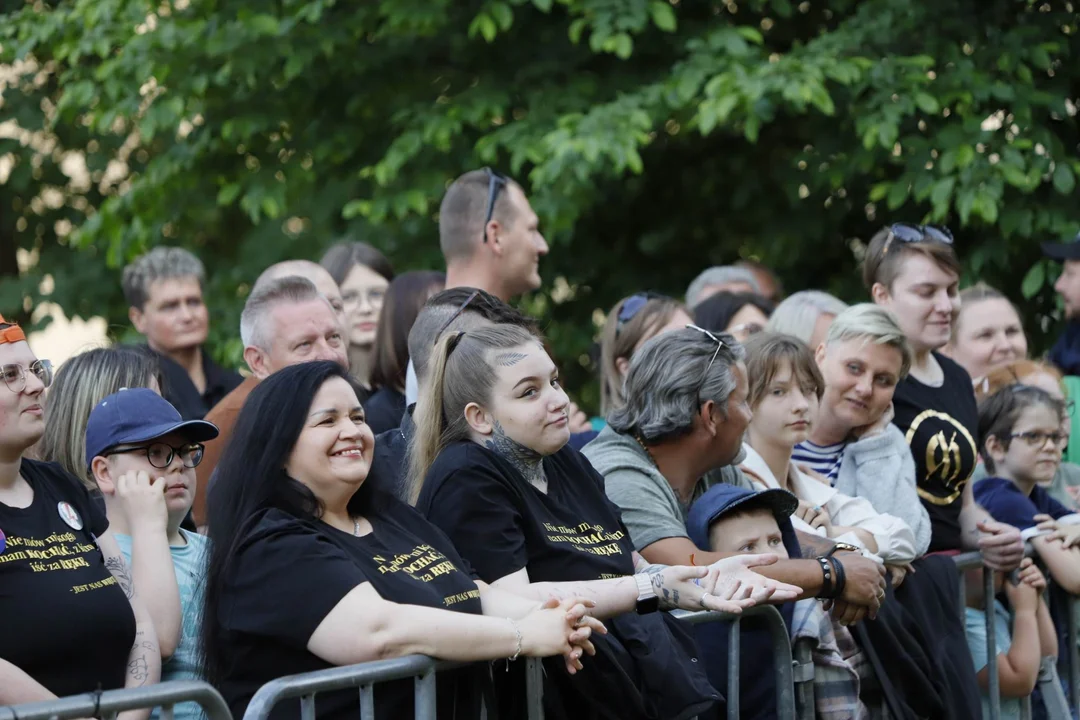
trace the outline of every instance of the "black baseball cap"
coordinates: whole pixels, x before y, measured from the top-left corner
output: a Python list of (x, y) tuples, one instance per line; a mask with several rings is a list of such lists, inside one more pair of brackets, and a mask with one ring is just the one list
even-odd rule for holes
[(1041, 246), (1044, 255), (1050, 258), (1063, 261), (1068, 260), (1080, 260), (1080, 234), (1077, 234), (1071, 241), (1059, 243), (1042, 243)]

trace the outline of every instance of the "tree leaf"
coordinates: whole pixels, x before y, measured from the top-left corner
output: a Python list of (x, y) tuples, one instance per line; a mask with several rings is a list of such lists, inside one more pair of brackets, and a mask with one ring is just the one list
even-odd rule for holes
[(1058, 162), (1055, 168), (1052, 178), (1054, 188), (1062, 195), (1071, 195), (1076, 186), (1075, 177), (1071, 169), (1065, 162)]
[(654, 25), (661, 30), (665, 32), (675, 32), (677, 28), (676, 16), (674, 10), (670, 4), (662, 0), (655, 0), (649, 4), (650, 11)]
[(1045, 264), (1040, 260), (1035, 263), (1027, 272), (1024, 277), (1021, 284), (1021, 291), (1024, 298), (1029, 299), (1038, 294), (1042, 289), (1045, 284)]

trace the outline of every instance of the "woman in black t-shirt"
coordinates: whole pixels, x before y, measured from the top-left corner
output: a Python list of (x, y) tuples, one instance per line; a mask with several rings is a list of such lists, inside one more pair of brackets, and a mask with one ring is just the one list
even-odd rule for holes
[[(51, 364), (35, 358), (20, 327), (0, 320), (0, 614), (0, 705), (19, 704), (90, 692), (153, 684), (160, 678), (160, 659), (157, 641), (149, 615), (136, 596), (129, 571), (105, 517), (78, 480), (53, 463), (37, 462), (21, 457), (44, 434), (43, 392), (52, 380)], [(144, 720), (149, 714), (149, 709), (120, 713), (121, 720)]]
[(932, 522), (931, 552), (981, 549), (988, 564), (1005, 570), (1017, 566), (1024, 550), (1018, 530), (996, 522), (975, 504), (969, 480), (977, 462), (977, 407), (970, 379), (964, 369), (937, 351), (947, 345), (960, 304), (958, 289), (960, 268), (951, 233), (945, 228), (898, 223), (877, 232), (868, 247), (863, 271), (864, 281), (875, 303), (892, 312), (912, 347), (913, 360), (909, 375), (897, 385), (893, 400), (895, 425), (904, 433), (915, 460), (917, 490)]
[[(688, 717), (706, 710), (718, 696), (696, 663), (696, 646), (666, 614), (636, 615), (661, 606), (737, 611), (758, 601), (794, 598), (798, 590), (747, 570), (745, 558), (735, 557), (711, 568), (649, 566), (634, 550), (619, 513), (606, 497), (602, 479), (582, 455), (568, 446), (567, 397), (558, 384), (556, 368), (536, 337), (517, 326), (495, 326), (442, 337), (433, 354), (428, 393), (418, 405), (410, 471), (411, 497), (423, 513), (448, 535), (484, 581), (539, 599), (572, 593), (596, 600), (596, 616), (611, 619), (612, 636), (597, 641), (598, 655), (573, 682), (550, 667), (544, 705), (549, 718), (617, 718)], [(513, 687), (500, 698), (504, 704), (521, 696)], [(508, 713), (518, 717), (520, 705)]]
[[(334, 362), (312, 362), (286, 368), (260, 382), (244, 404), (208, 495), (208, 521), (211, 544), (202, 628), (206, 677), (221, 690), (235, 717), (242, 716), (253, 694), (262, 685), (281, 676), (416, 653), (457, 661), (561, 655), (570, 674), (581, 668), (581, 653), (591, 652), (590, 632), (604, 626), (585, 614), (587, 602), (570, 598), (544, 605), (480, 583), (446, 537), (406, 504), (365, 485), (375, 443), (349, 374)], [(439, 717), (477, 718), (485, 687), (486, 667), (472, 666), (456, 673), (439, 673)], [(412, 715), (412, 681), (396, 681), (375, 686), (376, 716), (395, 719)], [(359, 709), (356, 691), (320, 693), (315, 701), (320, 719), (355, 717)], [(297, 717), (298, 704), (278, 704), (271, 718)]]

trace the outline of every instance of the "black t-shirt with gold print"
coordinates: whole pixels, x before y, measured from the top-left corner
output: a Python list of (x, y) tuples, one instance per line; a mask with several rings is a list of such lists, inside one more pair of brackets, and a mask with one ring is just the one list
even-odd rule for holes
[(56, 464), (23, 459), (20, 472), (34, 491), (31, 505), (21, 509), (0, 503), (0, 658), (10, 662), (58, 696), (121, 688), (125, 683), (128, 658), (137, 629), (131, 604), (105, 563), (95, 538), (105, 533), (109, 524), (82, 484)]
[(537, 491), (505, 458), (471, 441), (455, 443), (441, 452), (428, 474), (416, 507), (448, 535), (464, 558), (470, 562), (482, 580), (491, 583), (526, 567), (531, 581), (585, 581), (633, 575), (632, 543), (617, 510), (606, 497), (602, 479), (581, 454), (567, 446), (543, 461), (549, 492)]
[(898, 384), (894, 396), (895, 424), (905, 435), (915, 461), (917, 490), (932, 522), (930, 551), (961, 550), (960, 514), (963, 491), (978, 462), (977, 438), (978, 410), (970, 376), (962, 367), (947, 357), (933, 353), (943, 370), (944, 380), (940, 387), (931, 387), (909, 376)]
[[(337, 604), (356, 586), (368, 582), (386, 601), (482, 615), (481, 599), (469, 565), (463, 561), (445, 535), (403, 502), (382, 494), (377, 508), (366, 514), (374, 532), (358, 538), (317, 520), (302, 519), (276, 508), (261, 511), (249, 520), (227, 574), (216, 621), (220, 624), (227, 654), (221, 690), (235, 717), (241, 717), (256, 689), (281, 676), (329, 668), (330, 664), (308, 650), (307, 645), (314, 631)], [(479, 717), (480, 700), (489, 682), (485, 665), (438, 673), (438, 717)], [(377, 684), (375, 691), (376, 718), (412, 717), (413, 688), (411, 679)], [(354, 691), (319, 693), (316, 698), (316, 715), (326, 719), (358, 717), (358, 694)], [(274, 720), (298, 717), (299, 705), (292, 701), (278, 704), (270, 716)]]

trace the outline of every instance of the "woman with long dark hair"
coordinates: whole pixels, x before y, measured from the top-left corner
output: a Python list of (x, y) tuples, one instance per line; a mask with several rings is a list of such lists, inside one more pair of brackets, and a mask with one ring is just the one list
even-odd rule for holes
[[(287, 367), (259, 383), (243, 407), (210, 491), (208, 523), (212, 548), (207, 571), (203, 629), (204, 673), (221, 690), (236, 717), (241, 716), (257, 688), (276, 677), (415, 653), (460, 662), (563, 654), (569, 673), (579, 670), (581, 654), (592, 651), (589, 634), (604, 627), (585, 613), (589, 601), (533, 602), (478, 582), (447, 538), (413, 509), (365, 484), (375, 443), (358, 398), (355, 383), (337, 363), (321, 361)], [(473, 666), (440, 676), (439, 717), (477, 717), (489, 676), (483, 667)], [(411, 715), (412, 687), (410, 680), (380, 684), (375, 693), (377, 717), (396, 718)], [(359, 710), (355, 691), (319, 694), (316, 701), (319, 718), (352, 718)], [(282, 703), (271, 716), (275, 718), (297, 717), (297, 703)]]
[(431, 296), (444, 289), (446, 278), (444, 273), (433, 271), (409, 271), (394, 278), (389, 285), (379, 319), (379, 325), (376, 337), (371, 382), (375, 392), (363, 403), (369, 424), (376, 435), (398, 427), (406, 410), (406, 374), (409, 361), (408, 337), (422, 307)]

